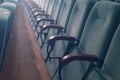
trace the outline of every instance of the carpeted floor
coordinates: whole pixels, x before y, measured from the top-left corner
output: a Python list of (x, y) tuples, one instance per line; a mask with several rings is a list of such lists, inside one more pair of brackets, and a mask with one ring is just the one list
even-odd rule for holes
[(33, 31), (29, 23), (27, 18), (26, 13), (23, 6), (20, 4), (19, 3), (17, 9), (13, 24), (11, 31), (10, 37), (6, 52), (5, 57), (5, 61), (4, 61), (2, 73), (0, 75), (0, 80), (50, 80), (50, 76), (45, 63), (43, 58), (42, 55), (41, 51), (39, 47)]

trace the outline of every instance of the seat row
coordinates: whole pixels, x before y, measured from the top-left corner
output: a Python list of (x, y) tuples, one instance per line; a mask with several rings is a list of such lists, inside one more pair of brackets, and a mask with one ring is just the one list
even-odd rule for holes
[(4, 1), (4, 2), (0, 4), (0, 73), (2, 69), (2, 65), (4, 60), (5, 50), (8, 43), (10, 33), (11, 29), (14, 16), (16, 8), (16, 2), (18, 1), (14, 0), (8, 0)]
[[(52, 78), (52, 79), (57, 80), (120, 80), (119, 74), (119, 65), (120, 67), (119, 60), (119, 53), (120, 39), (119, 35), (120, 31), (120, 5), (119, 0), (109, 1), (111, 0), (98, 0), (100, 1), (94, 0), (41, 0), (40, 3), (42, 4), (37, 4), (33, 1), (26, 1), (26, 5), (30, 19), (31, 20), (29, 21), (34, 23), (32, 24), (34, 29), (37, 34), (37, 38), (40, 42), (44, 57), (50, 71)], [(50, 10), (50, 2), (54, 2), (53, 6)], [(49, 10), (51, 11), (51, 14), (48, 13)], [(47, 6), (48, 5), (47, 9), (43, 9)], [(49, 1), (47, 5), (46, 1)], [(46, 14), (48, 16), (43, 16)]]

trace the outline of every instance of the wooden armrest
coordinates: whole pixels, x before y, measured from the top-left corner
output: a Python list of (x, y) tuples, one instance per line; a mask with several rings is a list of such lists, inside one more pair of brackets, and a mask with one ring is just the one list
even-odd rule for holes
[(72, 41), (77, 41), (79, 40), (74, 37), (68, 36), (59, 35), (55, 35), (57, 36), (53, 36), (49, 38), (48, 43), (53, 43), (57, 41), (57, 40), (61, 40)]
[(43, 31), (47, 29), (53, 28), (54, 29), (59, 29), (60, 30), (61, 29), (62, 31), (63, 27), (55, 24), (52, 24), (48, 25), (44, 25), (42, 29), (40, 30)]
[(44, 16), (48, 17), (49, 15), (44, 13), (38, 12), (37, 11), (34, 15), (35, 19), (37, 16)]
[(35, 8), (31, 9), (31, 11), (32, 13), (37, 12), (45, 12), (43, 10), (36, 8)]
[(50, 21), (48, 22), (54, 22), (54, 19), (46, 18), (39, 18), (36, 20), (38, 24), (39, 22), (44, 21), (48, 21), (46, 22)]
[(60, 62), (60, 66), (63, 66), (71, 62), (76, 60), (85, 61), (93, 62), (97, 62), (99, 59), (96, 55), (86, 54), (80, 54), (82, 53), (77, 54), (73, 53), (75, 54), (71, 53), (67, 55), (62, 58), (61, 58)]

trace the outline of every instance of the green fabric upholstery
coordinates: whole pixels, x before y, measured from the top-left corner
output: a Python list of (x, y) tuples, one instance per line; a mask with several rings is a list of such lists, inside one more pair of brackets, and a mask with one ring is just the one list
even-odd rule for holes
[[(109, 1), (98, 1), (94, 6), (90, 13), (88, 17), (84, 28), (80, 39), (79, 50), (77, 51), (81, 51), (78, 53), (87, 54), (91, 54), (96, 55), (102, 60), (104, 60), (107, 51), (112, 38), (115, 31), (119, 23), (119, 19), (120, 5), (118, 3)], [(88, 69), (90, 65), (91, 66), (90, 62), (80, 61), (74, 61), (65, 66), (64, 67), (62, 71), (62, 77), (63, 79), (61, 80), (81, 80), (81, 79)], [(96, 65), (99, 66), (103, 66), (100, 64)], [(95, 80), (97, 79), (92, 79)]]
[(57, 20), (57, 16), (59, 12), (59, 10), (63, 0), (55, 0), (55, 4), (54, 4), (51, 16), (54, 20)]
[[(76, 1), (72, 10), (72, 11), (70, 15), (70, 19), (69, 17), (68, 23), (66, 27), (66, 32), (63, 34), (69, 36), (73, 36), (79, 39), (83, 30), (85, 23), (90, 11), (91, 11), (92, 8), (96, 1), (97, 0), (76, 0)], [(55, 44), (55, 46), (53, 52), (52, 51), (51, 56), (55, 57), (59, 57), (63, 56), (65, 51), (68, 44), (67, 45), (66, 41), (57, 41)], [(58, 64), (57, 60), (52, 60), (50, 65), (48, 60), (48, 66), (50, 66), (51, 73), (54, 73), (54, 70)], [(65, 75), (66, 73), (65, 71), (64, 75), (65, 76), (67, 77), (63, 80), (67, 79), (68, 80), (69, 80), (68, 77), (68, 75)], [(74, 79), (75, 76), (69, 75), (73, 77), (72, 78), (70, 77), (71, 79), (70, 80)], [(80, 76), (80, 77), (81, 78), (83, 75)], [(64, 20), (65, 19), (61, 20), (64, 21)], [(69, 71), (68, 72), (69, 74)]]
[[(97, 0), (91, 0), (93, 1), (87, 0), (77, 0), (70, 15), (70, 17), (68, 21), (67, 27), (66, 28), (66, 32), (63, 34), (62, 35), (70, 36), (74, 37), (78, 39), (80, 39), (82, 33), (85, 23), (90, 11), (91, 11), (91, 9), (96, 1)], [(60, 56), (60, 52), (61, 53), (63, 57), (64, 52), (65, 54), (69, 53), (70, 47), (69, 46), (67, 47), (68, 44), (66, 41), (60, 41), (58, 42), (57, 42), (55, 46), (54, 53), (57, 53), (53, 56), (57, 55), (55, 56)], [(70, 45), (73, 46), (75, 45)], [(67, 50), (65, 49), (67, 48)]]
[(75, 37), (79, 39), (81, 36), (85, 23), (90, 11), (91, 11), (92, 8), (96, 1), (97, 0), (91, 0), (93, 1), (87, 0), (77, 0), (72, 12), (70, 16), (70, 18), (67, 26), (65, 32), (66, 30), (66, 35)]
[(120, 0), (116, 0), (114, 1), (120, 3)]
[(119, 54), (120, 50), (120, 24), (119, 26), (115, 33), (110, 46), (105, 59), (102, 69), (98, 69), (98, 68), (93, 69), (89, 76), (87, 80), (95, 80), (93, 79), (98, 80), (120, 80), (120, 62), (119, 64), (120, 60), (120, 52)]
[(0, 7), (8, 9), (13, 12), (15, 12), (16, 8), (16, 4), (11, 2), (5, 2), (1, 4)]
[(52, 15), (52, 11), (55, 3), (55, 0), (49, 0), (48, 8), (47, 13), (51, 16)]
[(45, 11), (47, 11), (49, 3), (49, 0), (44, 0), (44, 4), (43, 7), (40, 7)]
[[(63, 1), (60, 7), (60, 10), (59, 10), (57, 15), (55, 15), (57, 19), (56, 20), (56, 24), (61, 26), (66, 27), (68, 19), (69, 19), (72, 9), (76, 0), (70, 0), (72, 1), (68, 0), (63, 0)], [(48, 36), (56, 35), (58, 31), (59, 30), (51, 29), (50, 28), (49, 33), (47, 37), (49, 37), (47, 39), (50, 37)], [(61, 3), (62, 0), (58, 0), (57, 3)], [(56, 14), (56, 11), (54, 11), (54, 14)], [(44, 50), (45, 52), (46, 54), (46, 49)], [(53, 6), (55, 7), (58, 5)], [(56, 9), (55, 8), (55, 10), (56, 10)], [(63, 16), (63, 14), (64, 14), (64, 15)], [(54, 16), (54, 15), (53, 14), (53, 16)]]
[(7, 29), (9, 25), (8, 26), (8, 22), (10, 17), (10, 11), (6, 9), (2, 8), (0, 8), (0, 72), (1, 70), (2, 65), (4, 54), (4, 53), (6, 46), (7, 33)]
[(120, 73), (120, 68), (119, 70), (120, 66), (120, 63), (119, 65), (120, 59), (120, 53), (119, 55), (120, 49), (119, 50), (120, 46), (120, 24), (116, 32), (114, 37), (110, 46), (110, 48), (108, 52), (107, 56), (104, 63), (102, 70), (110, 75), (111, 75), (111, 77), (115, 80), (120, 80), (120, 75), (119, 77)]
[(0, 8), (0, 13), (1, 11), (0, 16), (0, 31), (1, 29), (0, 33), (1, 31), (0, 38), (1, 36), (1, 41), (0, 46), (1, 44), (0, 48), (0, 52), (1, 51), (3, 42), (6, 32), (7, 28), (9, 27), (7, 26), (10, 14), (10, 11), (6, 9)]
[[(7, 35), (8, 37), (7, 38), (8, 38), (7, 40), (9, 39), (10, 30), (11, 30), (12, 25), (14, 17), (16, 11), (16, 4), (11, 2), (5, 2), (0, 5), (0, 7), (5, 8), (5, 9), (8, 9), (9, 11), (11, 11), (11, 15), (10, 15), (9, 22), (8, 22), (8, 25), (9, 25), (8, 29), (7, 29)], [(7, 42), (9, 42), (7, 41)]]
[[(57, 21), (57, 24), (63, 26), (64, 28), (67, 24), (67, 22), (69, 18), (69, 16), (73, 7), (76, 0), (63, 0), (63, 2), (61, 6), (61, 9), (60, 9)], [(64, 14), (64, 15), (63, 16), (63, 14)]]
[(118, 13), (120, 10), (120, 5), (118, 3), (106, 1), (101, 1), (97, 2), (95, 6), (91, 12), (89, 16), (85, 25), (85, 27), (80, 40), (79, 48), (82, 53), (94, 54), (100, 57), (101, 60), (104, 60), (106, 54), (104, 53), (106, 53), (109, 46), (109, 44), (113, 35), (115, 30), (116, 30), (117, 26), (119, 23), (119, 13)]
[(5, 2), (12, 2), (17, 3), (19, 1), (17, 0), (5, 0)]

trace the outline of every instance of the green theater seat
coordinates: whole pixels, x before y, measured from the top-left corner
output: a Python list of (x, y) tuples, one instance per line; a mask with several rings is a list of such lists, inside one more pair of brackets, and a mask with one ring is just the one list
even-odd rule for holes
[(92, 68), (91, 72), (86, 80), (120, 80), (120, 24), (116, 32), (115, 33), (114, 37), (113, 38), (110, 46), (108, 51), (104, 62), (103, 65), (102, 69), (96, 68), (97, 67), (93, 68)]
[[(118, 26), (120, 19), (120, 14), (119, 16), (120, 9), (120, 5), (118, 3), (109, 1), (98, 1), (94, 6), (89, 15), (84, 28), (81, 36), (79, 44), (78, 49), (77, 48), (78, 53), (71, 50), (73, 52), (68, 55), (76, 53), (84, 57), (80, 58), (79, 59), (81, 61), (77, 61), (78, 59), (79, 58), (74, 58), (74, 57), (69, 59), (69, 56), (66, 56), (61, 59), (60, 66), (63, 65), (61, 66), (65, 65), (62, 71), (62, 80), (81, 80), (86, 72), (89, 72), (90, 68), (94, 66), (96, 66), (100, 68), (102, 67), (102, 63), (103, 63), (108, 49), (111, 41), (113, 37), (115, 31)], [(93, 60), (97, 58), (92, 58), (90, 57), (94, 55), (96, 55), (99, 59), (100, 60), (93, 63), (91, 60)], [(76, 61), (74, 61), (72, 60), (76, 59)], [(69, 63), (70, 61), (71, 59), (71, 63)], [(67, 64), (69, 65), (66, 65)]]
[[(9, 24), (8, 29), (7, 29), (8, 31), (7, 31), (7, 35), (8, 37), (7, 37), (8, 39), (7, 40), (9, 39), (10, 30), (11, 30), (12, 25), (14, 17), (16, 11), (16, 4), (11, 2), (5, 2), (1, 4), (0, 6), (2, 8), (8, 9), (11, 13), (8, 24)], [(8, 41), (7, 42), (8, 42)]]
[(16, 4), (11, 2), (5, 2), (1, 4), (0, 3), (0, 7), (5, 8), (13, 12), (14, 13), (16, 9)]
[[(75, 0), (70, 0), (72, 1), (67, 0), (63, 0), (63, 2), (60, 9), (58, 14), (57, 17), (56, 21), (52, 23), (58, 24), (56, 26), (58, 25), (59, 26), (61, 26), (66, 27), (68, 19), (69, 19), (70, 15), (71, 12), (75, 2)], [(49, 33), (45, 30), (45, 31), (42, 32), (42, 28), (41, 30), (38, 30), (38, 38), (41, 38), (42, 42), (43, 41), (41, 45), (42, 47), (44, 42), (44, 41), (48, 39), (43, 40), (44, 37), (41, 36), (44, 36), (44, 33), (48, 33), (48, 34), (51, 33), (50, 35), (58, 34), (57, 33), (58, 29), (56, 27), (56, 30), (54, 26), (54, 30), (53, 28), (49, 28)], [(54, 24), (50, 25), (48, 26), (53, 26)], [(49, 35), (45, 36), (45, 37), (49, 37), (47, 36)], [(64, 15), (63, 16), (63, 14), (64, 14)], [(47, 25), (46, 24), (46, 26), (47, 26)], [(44, 25), (44, 27), (45, 27), (45, 26)], [(59, 28), (60, 27), (58, 27), (58, 28)]]
[(114, 1), (120, 3), (120, 0), (116, 0)]
[(19, 1), (17, 0), (5, 0), (5, 2), (12, 2), (17, 3)]
[(2, 8), (0, 8), (0, 69), (1, 71), (2, 64), (4, 57), (6, 45), (7, 34), (7, 30), (9, 26), (8, 24), (10, 16), (10, 11), (6, 9)]
[[(84, 26), (90, 11), (91, 11), (92, 8), (96, 1), (96, 0), (89, 1), (87, 0), (76, 0), (75, 4), (70, 15), (70, 17), (68, 21), (68, 23), (66, 27), (63, 26), (65, 31), (65, 33), (61, 32), (59, 35), (52, 36), (48, 41), (48, 44), (51, 44), (51, 42), (55, 44), (53, 51), (56, 51), (56, 52), (52, 52), (55, 53), (56, 53), (54, 56), (56, 55), (57, 57), (59, 54), (57, 55), (57, 53), (57, 52), (60, 53), (64, 53), (67, 46), (65, 45), (64, 41), (70, 42), (68, 41), (72, 42), (70, 39), (70, 38), (74, 37), (74, 39), (79, 40), (79, 39), (81, 36)], [(60, 40), (64, 42), (61, 42), (57, 44), (56, 45), (57, 41), (61, 41)], [(63, 22), (64, 22), (64, 18), (60, 21)], [(54, 40), (56, 38), (58, 37), (56, 36), (60, 37), (58, 39)], [(68, 37), (69, 39), (65, 39), (63, 38)], [(51, 56), (52, 54), (51, 52)]]
[[(55, 71), (56, 66), (58, 66), (57, 64), (58, 60), (54, 60), (55, 58), (58, 59), (66, 53), (66, 51), (67, 51), (71, 49), (75, 45), (74, 42), (77, 43), (77, 39), (78, 41), (81, 36), (82, 32), (84, 28), (85, 23), (90, 12), (92, 8), (96, 2), (96, 0), (76, 0), (76, 1), (73, 7), (72, 11), (70, 15), (70, 17), (68, 21), (68, 23), (66, 27), (64, 26), (63, 25), (65, 32), (65, 33), (62, 32), (58, 35), (52, 36), (50, 40), (49, 38), (49, 41), (48, 41), (51, 46), (52, 43), (56, 45), (52, 46), (54, 47), (51, 52), (49, 50), (48, 52), (46, 60), (48, 64), (49, 67), (50, 66), (51, 67), (51, 65), (55, 67), (53, 67), (54, 69), (50, 68), (54, 71)], [(65, 16), (61, 21), (62, 22), (64, 22), (65, 18), (64, 20)], [(50, 65), (49, 65), (49, 61), (52, 64)], [(71, 44), (72, 42), (73, 44), (73, 45)], [(71, 43), (66, 43), (69, 42)], [(48, 60), (50, 59), (51, 61)], [(66, 49), (67, 47), (67, 50)], [(44, 53), (45, 55), (45, 52)]]

